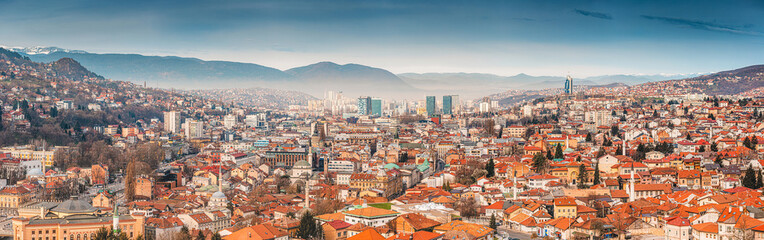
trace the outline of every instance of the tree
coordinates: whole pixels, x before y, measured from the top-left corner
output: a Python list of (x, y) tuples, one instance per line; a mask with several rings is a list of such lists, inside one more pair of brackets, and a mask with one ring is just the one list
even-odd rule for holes
[(555, 159), (562, 159), (564, 157), (563, 152), (563, 148), (562, 150), (561, 144), (557, 144), (555, 151)]
[(475, 217), (479, 215), (478, 209), (480, 208), (476, 200), (472, 197), (465, 197), (467, 198), (462, 198), (457, 201), (455, 210), (459, 211), (461, 216), (466, 218)]
[(757, 176), (756, 188), (754, 189), (758, 189), (764, 187), (764, 184), (762, 178), (762, 173), (760, 170), (758, 174), (757, 173), (758, 178)]
[(705, 145), (701, 145), (699, 148), (699, 152), (706, 152), (706, 150)]
[(611, 128), (611, 132), (610, 130), (611, 136), (618, 136), (619, 132), (619, 128), (618, 125), (612, 125)]
[(756, 189), (757, 182), (756, 184), (757, 179), (755, 171), (754, 172), (753, 168), (749, 167), (746, 171), (745, 175), (742, 180), (742, 182), (743, 186), (752, 189)]
[(297, 237), (304, 239), (317, 239), (320, 235), (319, 231), (321, 231), (321, 229), (313, 218), (311, 211), (306, 211), (301, 218), (300, 223), (297, 230)]
[(753, 150), (753, 148), (751, 144), (751, 139), (748, 137), (747, 136), (744, 140), (743, 145), (748, 148)]
[(199, 230), (197, 236), (196, 235), (195, 240), (206, 240), (206, 236), (205, 238), (204, 234), (202, 230)]
[(594, 169), (593, 184), (595, 185), (599, 185), (601, 183), (600, 172), (598, 169), (598, 163), (596, 163)]
[(546, 158), (549, 160), (555, 159), (554, 158), (553, 154), (552, 156), (552, 151), (547, 151), (546, 154)]
[(453, 189), (449, 186), (451, 185), (447, 182), (444, 182), (442, 189), (447, 192), (449, 192)]
[(546, 172), (546, 168), (548, 165), (548, 161), (541, 153), (537, 153), (534, 157), (533, 160), (533, 164), (532, 164), (535, 169), (537, 173), (544, 173)]
[(713, 152), (718, 152), (718, 145), (716, 143), (712, 143), (710, 146), (710, 150)]
[(134, 200), (135, 196), (135, 159), (131, 159), (127, 166), (126, 171), (124, 182), (125, 186), (125, 195), (124, 195), (127, 202), (130, 202)]
[(492, 214), (490, 220), (489, 227), (495, 230), (496, 230), (498, 226), (497, 225), (495, 214)]
[(211, 240), (222, 240), (222, 236), (218, 233), (217, 232), (213, 234), (211, 238)]
[(495, 164), (493, 159), (491, 157), (485, 167), (486, 172), (487, 170), (486, 177), (488, 178), (493, 177), (495, 173)]
[(579, 171), (578, 180), (577, 178), (578, 183), (577, 184), (579, 189), (583, 189), (586, 188), (586, 183), (587, 175), (586, 168), (584, 164), (580, 164), (582, 165), (579, 165)]
[(591, 133), (587, 133), (585, 140), (587, 142), (591, 142), (593, 138), (592, 137)]
[(714, 161), (714, 163), (718, 164), (721, 168), (722, 167), (723, 161), (723, 160), (720, 155), (717, 155), (717, 156)]

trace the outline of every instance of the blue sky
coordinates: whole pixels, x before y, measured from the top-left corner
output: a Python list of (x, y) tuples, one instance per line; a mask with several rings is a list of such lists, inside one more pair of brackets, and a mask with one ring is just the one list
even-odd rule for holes
[(476, 72), (509, 75), (524, 73), (535, 75), (572, 75), (581, 77), (606, 74), (642, 74), (711, 72), (764, 63), (764, 1), (456, 1), (448, 0), (426, 1), (234, 1), (114, 1), (92, 0), (58, 1), (0, 0), (0, 46), (53, 46), (99, 53), (132, 53), (197, 57), (202, 59), (250, 62), (283, 69), (324, 61), (363, 64), (387, 69), (395, 73), (414, 72)]

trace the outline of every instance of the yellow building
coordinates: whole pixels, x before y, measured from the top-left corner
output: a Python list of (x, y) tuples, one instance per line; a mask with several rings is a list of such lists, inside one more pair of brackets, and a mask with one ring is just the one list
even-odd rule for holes
[(13, 239), (18, 240), (36, 240), (40, 239), (57, 240), (82, 240), (91, 239), (101, 228), (112, 229), (115, 219), (116, 219), (119, 230), (131, 238), (144, 235), (144, 230), (145, 216), (139, 214), (120, 216), (116, 218), (109, 214), (102, 213), (97, 209), (85, 202), (73, 197), (72, 199), (62, 202), (51, 208), (41, 208), (40, 213), (43, 216), (25, 217), (20, 217), (12, 220), (13, 234)]
[(570, 197), (563, 197), (554, 199), (554, 218), (566, 217), (571, 218), (577, 218), (577, 205), (574, 198)]
[(0, 207), (9, 208), (18, 208), (20, 204), (22, 204), (32, 198), (32, 193), (24, 187), (13, 186), (9, 186), (0, 190)]
[(44, 163), (46, 168), (49, 168), (53, 166), (54, 160), (55, 151), (36, 151), (31, 149), (10, 147), (11, 148), (6, 148), (0, 149), (1, 152), (10, 153), (12, 157), (17, 159), (34, 160), (39, 160)]

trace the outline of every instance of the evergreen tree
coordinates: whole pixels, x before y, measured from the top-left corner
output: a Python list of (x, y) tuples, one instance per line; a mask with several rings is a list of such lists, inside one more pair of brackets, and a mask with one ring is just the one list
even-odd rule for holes
[(561, 144), (557, 144), (555, 152), (555, 159), (562, 159), (564, 157), (563, 152), (563, 148), (562, 150)]
[(612, 127), (611, 125), (611, 132), (610, 130), (611, 136), (618, 136), (619, 132), (619, 129), (617, 125), (613, 125)]
[(717, 156), (714, 161), (714, 163), (718, 164), (721, 168), (723, 162), (723, 158), (722, 160), (721, 156), (717, 155)]
[(199, 230), (197, 236), (196, 235), (195, 240), (206, 240), (206, 239), (202, 231), (203, 230)]
[(538, 153), (534, 156), (533, 161), (533, 166), (536, 170), (537, 173), (544, 173), (546, 169), (548, 159), (547, 161), (546, 157), (545, 159), (541, 153)]
[(222, 236), (218, 233), (216, 232), (211, 238), (211, 240), (222, 240)]
[(586, 183), (587, 175), (586, 168), (584, 164), (580, 164), (582, 165), (579, 165), (579, 173), (577, 181), (578, 181), (578, 185), (577, 183), (579, 189), (583, 189), (586, 188)]
[(497, 223), (496, 218), (494, 214), (492, 214), (490, 219), (489, 226), (491, 228), (495, 230), (496, 230), (498, 226), (497, 227)]
[(706, 150), (705, 145), (701, 145), (699, 148), (699, 152), (706, 152)]
[(756, 149), (756, 145), (758, 145), (759, 141), (758, 143), (757, 136), (752, 136), (751, 139), (751, 149), (755, 150)]
[(593, 138), (592, 137), (591, 133), (587, 133), (585, 141), (587, 142), (591, 142)]
[(547, 151), (546, 153), (546, 157), (549, 161), (550, 160), (554, 159), (554, 156), (553, 156), (551, 151)]
[(131, 159), (127, 166), (124, 182), (125, 186), (125, 199), (128, 203), (129, 202), (133, 201), (135, 197), (135, 159)]
[(447, 192), (449, 192), (453, 189), (449, 186), (451, 185), (447, 182), (444, 182), (442, 189)]
[(486, 163), (485, 169), (487, 172), (486, 177), (489, 178), (493, 177), (495, 174), (495, 164), (493, 159), (491, 158), (487, 164)]
[(756, 172), (753, 170), (754, 169), (749, 167), (746, 171), (745, 175), (742, 180), (742, 182), (743, 186), (748, 188), (755, 189), (756, 189), (757, 181)]
[(595, 185), (599, 185), (601, 183), (600, 172), (598, 169), (598, 163), (596, 163), (594, 169), (593, 184)]
[(50, 117), (54, 117), (54, 118), (58, 116), (58, 112), (57, 107), (53, 106), (54, 107), (51, 107), (49, 111), (49, 115)]
[(716, 143), (712, 143), (710, 146), (710, 150), (713, 152), (718, 152), (718, 145)]
[(758, 189), (764, 187), (764, 183), (761, 181), (763, 181), (762, 178), (762, 173), (760, 170), (758, 174), (757, 173), (758, 178), (757, 176), (756, 189)]
[(319, 237), (319, 231), (321, 230), (314, 219), (312, 214), (310, 211), (306, 211), (303, 215), (300, 221), (297, 231), (297, 237), (304, 239), (314, 239)]

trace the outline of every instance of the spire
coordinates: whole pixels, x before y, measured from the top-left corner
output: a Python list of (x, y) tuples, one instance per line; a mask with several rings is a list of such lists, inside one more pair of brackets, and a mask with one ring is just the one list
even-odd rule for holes
[(218, 178), (219, 186), (219, 191), (222, 192), (222, 183), (223, 179), (222, 172), (222, 159), (219, 163), (219, 174)]

